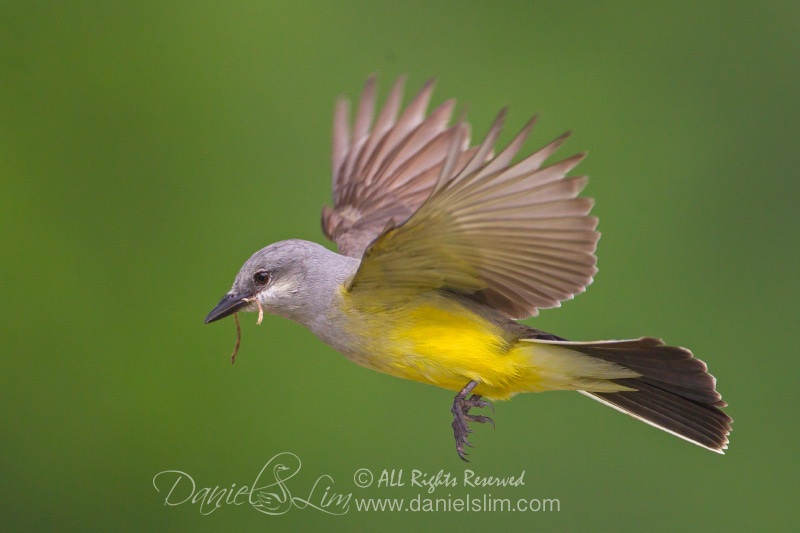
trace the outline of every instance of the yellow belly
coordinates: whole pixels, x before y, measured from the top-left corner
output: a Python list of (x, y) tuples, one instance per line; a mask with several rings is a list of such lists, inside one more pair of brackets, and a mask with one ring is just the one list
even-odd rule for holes
[(350, 326), (351, 334), (364, 339), (356, 353), (345, 353), (358, 364), (395, 376), (431, 384), (451, 390), (458, 391), (472, 380), (481, 381), (475, 393), (494, 398), (505, 398), (526, 388), (519, 378), (527, 374), (528, 358), (514, 347), (513, 340), (503, 330), (448, 298), (431, 291), (409, 300), (388, 302), (393, 294), (373, 295), (380, 304), (365, 305), (363, 301), (345, 301), (345, 307), (354, 319)]
[(353, 319), (350, 330), (363, 340), (354, 352), (345, 354), (359, 364), (394, 376), (422, 382), (457, 391), (473, 380), (480, 382), (473, 392), (492, 399), (505, 399), (520, 392), (569, 389), (598, 390), (620, 390), (619, 386), (598, 378), (628, 377), (632, 374), (606, 376), (610, 365), (562, 347), (516, 340), (511, 334), (442, 294), (430, 292), (406, 301), (387, 305), (384, 299), (380, 305), (354, 305), (353, 301), (345, 303)]
[(505, 398), (525, 387), (520, 378), (528, 374), (529, 361), (506, 337), (501, 329), (486, 320), (462, 309), (442, 309), (427, 304), (409, 310), (404, 321), (395, 325), (391, 333), (394, 343), (391, 374), (433, 384), (451, 390), (459, 390), (473, 379), (481, 383), (473, 392), (484, 396)]

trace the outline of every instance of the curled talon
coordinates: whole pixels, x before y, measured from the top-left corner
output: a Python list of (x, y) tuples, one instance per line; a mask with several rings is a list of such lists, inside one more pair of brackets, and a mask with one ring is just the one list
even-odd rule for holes
[(490, 422), (494, 428), (495, 426), (494, 421), (489, 417), (481, 415), (473, 415), (467, 414), (465, 416), (468, 421), (475, 422), (483, 424), (483, 423)]
[(470, 408), (474, 407), (477, 408), (483, 408), (488, 407), (492, 409), (492, 412), (494, 412), (494, 408), (492, 404), (486, 401), (478, 400), (473, 400), (471, 397), (469, 400), (465, 400), (464, 404)]

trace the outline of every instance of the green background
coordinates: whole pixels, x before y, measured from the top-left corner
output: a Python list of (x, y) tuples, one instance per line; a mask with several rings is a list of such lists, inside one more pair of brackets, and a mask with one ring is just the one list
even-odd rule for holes
[[(386, 530), (502, 527), (679, 530), (787, 529), (797, 522), (797, 353), (795, 304), (798, 256), (797, 173), (800, 8), (797, 2), (586, 2), (215, 3), (193, 2), (3, 2), (0, 8), (0, 156), (2, 251), (0, 527), (6, 530), (225, 530), (359, 527)], [(231, 320), (203, 327), (202, 321), (250, 253), (274, 241), (294, 237), (322, 242), (320, 207), (329, 200), (330, 124), (334, 99), (340, 92), (355, 97), (371, 72), (380, 73), (383, 97), (395, 75), (408, 72), (410, 92), (434, 75), (439, 81), (433, 104), (452, 96), (467, 106), (476, 139), (502, 106), (511, 106), (503, 143), (535, 112), (542, 113), (528, 150), (571, 128), (576, 133), (559, 154), (591, 152), (578, 170), (593, 177), (586, 194), (595, 197), (600, 221), (599, 274), (587, 293), (528, 322), (576, 341), (654, 335), (690, 348), (708, 363), (736, 421), (728, 456), (711, 454), (572, 393), (530, 394), (496, 406), (497, 429), (478, 427), (470, 467), (482, 475), (507, 476), (526, 471), (524, 488), (472, 490), (472, 496), (559, 498), (560, 513), (357, 513), (335, 518), (306, 508), (270, 518), (246, 506), (223, 508), (206, 517), (190, 504), (167, 508), (151, 481), (160, 470), (184, 470), (201, 486), (249, 484), (268, 458), (290, 450), (304, 462), (291, 487), (300, 495), (323, 473), (333, 476), (336, 490), (360, 497), (413, 497), (419, 488), (355, 488), (352, 475), (358, 468), (464, 472), (453, 448), (449, 408), (453, 393), (361, 369), (335, 353), (299, 326), (271, 316), (256, 328), (254, 315), (243, 316), (243, 344), (235, 367), (228, 362), (235, 335)], [(465, 495), (467, 490), (442, 488), (433, 496)]]

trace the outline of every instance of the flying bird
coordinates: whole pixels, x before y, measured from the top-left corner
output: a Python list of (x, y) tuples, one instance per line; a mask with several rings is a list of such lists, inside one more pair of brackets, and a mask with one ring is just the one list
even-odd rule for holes
[(571, 389), (699, 446), (724, 454), (732, 419), (719, 408), (726, 406), (705, 364), (685, 348), (668, 346), (655, 337), (574, 343), (519, 322), (584, 291), (596, 274), (597, 219), (589, 215), (594, 200), (578, 196), (588, 182), (586, 176), (566, 177), (585, 155), (579, 154), (551, 164), (548, 160), (569, 135), (565, 134), (514, 163), (537, 118), (531, 119), (509, 145), (495, 154), (494, 146), (503, 126), (505, 110), (499, 114), (482, 143), (473, 146), (463, 114), (453, 122), (454, 100), (448, 100), (427, 114), (434, 83), (430, 80), (402, 110), (405, 76), (398, 79), (375, 119), (377, 87), (375, 77), (367, 79), (351, 129), (349, 101), (340, 97), (334, 111), (332, 163), (333, 207), (322, 208), (322, 228), (339, 253), (309, 241), (291, 240), (274, 243), (253, 254), (240, 269), (231, 289), (205, 319), (206, 324), (241, 311), (264, 312), (296, 321), (353, 362), (384, 373), (457, 391), (450, 409), (456, 452), (465, 461), (471, 423), (493, 423), (491, 418), (473, 411), (492, 406), (487, 400), (504, 400), (521, 393)]

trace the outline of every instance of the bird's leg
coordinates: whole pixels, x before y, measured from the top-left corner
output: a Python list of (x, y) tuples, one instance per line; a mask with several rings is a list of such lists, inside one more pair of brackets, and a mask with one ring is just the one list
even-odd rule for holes
[(451, 411), (453, 415), (453, 422), (452, 424), (456, 446), (457, 453), (462, 460), (469, 462), (465, 456), (467, 455), (464, 449), (464, 445), (473, 447), (467, 440), (467, 435), (473, 431), (468, 427), (468, 422), (476, 422), (480, 423), (491, 422), (494, 427), (494, 423), (491, 418), (480, 415), (470, 415), (469, 410), (474, 407), (479, 408), (488, 407), (492, 407), (490, 403), (481, 400), (481, 396), (477, 394), (472, 394), (467, 400), (467, 397), (471, 392), (480, 382), (473, 380), (468, 383), (455, 397)]

